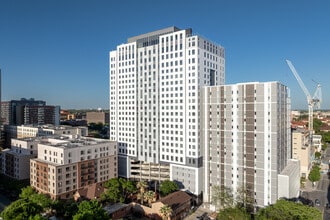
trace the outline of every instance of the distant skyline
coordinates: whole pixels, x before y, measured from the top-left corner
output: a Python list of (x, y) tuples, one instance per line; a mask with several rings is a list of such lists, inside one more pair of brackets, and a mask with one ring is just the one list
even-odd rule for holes
[(330, 1), (324, 0), (311, 1), (307, 0), (277, 1), (252, 0), (186, 1), (125, 0), (121, 1), (96, 0), (55, 0), (0, 0), (0, 66), (2, 74), (2, 101), (25, 98), (32, 98), (45, 101), (50, 105), (60, 105), (62, 109), (109, 109), (109, 52), (115, 49), (117, 45), (127, 42), (127, 38), (167, 27), (174, 26), (183, 29), (192, 28), (193, 32), (225, 47), (226, 53), (226, 84), (257, 81), (261, 82), (272, 81), (279, 81), (290, 88), (291, 94), (292, 109), (307, 109), (306, 97), (284, 60), (290, 59), (312, 95), (317, 87), (315, 81), (321, 83), (323, 96), (322, 109), (330, 109), (329, 93), (327, 87), (330, 83)]

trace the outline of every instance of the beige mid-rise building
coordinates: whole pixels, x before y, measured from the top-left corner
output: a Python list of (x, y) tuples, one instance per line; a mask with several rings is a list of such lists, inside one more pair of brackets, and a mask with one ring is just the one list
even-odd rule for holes
[(117, 146), (116, 142), (102, 139), (88, 138), (83, 137), (79, 138), (72, 138), (61, 136), (57, 137), (43, 138), (38, 145), (38, 157), (30, 160), (30, 184), (38, 191), (45, 194), (49, 194), (51, 198), (55, 199), (56, 198), (65, 199), (72, 198), (75, 192), (79, 189), (98, 183), (102, 183), (112, 178), (117, 177)]
[(86, 115), (86, 119), (88, 124), (92, 123), (96, 123), (96, 124), (100, 123), (104, 124), (109, 123), (109, 112), (98, 111), (96, 112), (87, 112)]
[(314, 149), (310, 146), (309, 141), (309, 134), (308, 130), (304, 129), (297, 129), (292, 131), (292, 159), (295, 159), (300, 161), (300, 176), (308, 178), (307, 177), (309, 173), (312, 163), (314, 153)]

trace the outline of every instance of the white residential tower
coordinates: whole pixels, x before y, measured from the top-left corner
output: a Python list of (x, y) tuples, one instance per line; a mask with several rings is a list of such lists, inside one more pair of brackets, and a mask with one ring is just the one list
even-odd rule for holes
[(200, 138), (201, 117), (200, 108), (200, 92), (202, 86), (215, 85), (224, 85), (225, 67), (224, 48), (198, 35), (193, 35), (191, 29), (182, 30), (175, 27), (168, 28), (137, 36), (128, 39), (127, 43), (117, 46), (116, 50), (110, 52), (110, 139), (118, 141), (119, 167), (119, 175), (131, 178), (138, 178), (150, 180), (162, 180), (167, 178), (178, 181), (185, 188), (196, 194), (200, 194), (202, 190), (203, 147)]

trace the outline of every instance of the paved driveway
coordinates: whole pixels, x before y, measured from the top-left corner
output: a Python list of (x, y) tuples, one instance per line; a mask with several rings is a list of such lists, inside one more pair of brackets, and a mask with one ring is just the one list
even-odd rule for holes
[(200, 217), (203, 213), (207, 213), (210, 214), (211, 212), (211, 211), (203, 207), (203, 205), (199, 206), (201, 207), (198, 207), (196, 211), (186, 217), (185, 216), (185, 220), (196, 220), (199, 215)]

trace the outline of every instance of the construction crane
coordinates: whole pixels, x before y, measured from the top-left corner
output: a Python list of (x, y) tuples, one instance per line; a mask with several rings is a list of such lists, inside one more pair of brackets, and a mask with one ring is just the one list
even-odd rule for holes
[(300, 77), (296, 70), (291, 61), (287, 60), (286, 61), (287, 63), (292, 72), (293, 73), (301, 88), (305, 94), (307, 98), (308, 108), (308, 122), (309, 140), (310, 146), (312, 145), (313, 129), (313, 113), (314, 107), (318, 108), (319, 109), (321, 104), (322, 98), (321, 87), (320, 83), (317, 83), (317, 87), (313, 97), (310, 94), (308, 90), (303, 82)]

